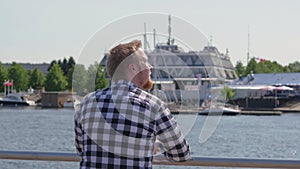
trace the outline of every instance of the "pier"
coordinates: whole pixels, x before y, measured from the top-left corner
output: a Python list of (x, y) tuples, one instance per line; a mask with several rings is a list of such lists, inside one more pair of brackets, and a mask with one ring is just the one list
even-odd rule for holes
[(44, 92), (41, 94), (42, 100), (41, 98), (42, 103), (42, 107), (45, 108), (63, 108), (64, 102), (71, 96), (75, 94), (76, 93), (68, 92)]
[(275, 115), (282, 115), (282, 112), (281, 111), (271, 110), (267, 111), (253, 110), (244, 110), (240, 112), (240, 115), (255, 115), (260, 116)]
[[(233, 114), (221, 112), (219, 113), (215, 113), (213, 112), (209, 114), (205, 114), (208, 115), (220, 115), (218, 116), (225, 115), (249, 115), (266, 116), (279, 116), (283, 114), (288, 112), (283, 110), (285, 109), (241, 109), (239, 113), (233, 113)], [(171, 113), (174, 114), (197, 114), (201, 115), (201, 113), (199, 113), (203, 110), (199, 108), (188, 108), (183, 109), (170, 109)], [(299, 111), (294, 112), (295, 113)]]

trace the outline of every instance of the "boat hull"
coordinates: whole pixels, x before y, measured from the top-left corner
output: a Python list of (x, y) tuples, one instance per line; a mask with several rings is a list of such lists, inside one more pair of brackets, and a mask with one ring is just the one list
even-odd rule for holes
[(29, 103), (25, 102), (24, 100), (24, 102), (20, 101), (6, 101), (0, 100), (0, 106), (29, 106)]
[(210, 109), (206, 109), (202, 111), (199, 112), (198, 115), (213, 115), (217, 116), (226, 115), (232, 115), (232, 116), (240, 114), (240, 110), (233, 109), (229, 108), (212, 108)]

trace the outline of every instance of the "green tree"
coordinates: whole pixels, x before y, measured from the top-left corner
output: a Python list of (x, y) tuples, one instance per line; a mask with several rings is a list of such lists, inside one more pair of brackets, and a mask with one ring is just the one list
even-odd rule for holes
[(283, 73), (284, 71), (284, 67), (278, 63), (276, 62), (278, 61), (275, 61), (271, 62), (269, 69), (273, 70), (269, 73)]
[[(88, 75), (87, 77), (87, 72), (84, 66), (85, 65), (79, 65), (77, 64), (73, 69), (72, 73), (73, 74), (68, 76), (69, 80), (67, 81), (71, 81), (71, 88), (73, 88), (73, 91), (80, 95), (82, 95), (86, 93), (87, 92), (87, 88), (86, 88), (88, 84), (87, 83)], [(71, 72), (70, 70), (69, 73)]]
[(7, 81), (8, 76), (7, 69), (3, 66), (1, 62), (0, 63), (0, 84), (1, 82), (0, 92), (4, 92), (3, 84), (6, 79)]
[[(254, 73), (279, 73), (288, 72), (289, 68), (285, 67), (284, 67), (275, 61), (270, 61), (268, 60), (260, 62), (257, 63), (255, 58), (252, 58), (247, 65), (243, 73), (243, 76), (246, 76), (251, 73), (251, 70)], [(237, 71), (238, 71), (238, 67), (240, 71), (241, 64), (238, 63), (236, 66)]]
[(27, 70), (27, 74), (29, 78), (29, 80), (31, 76), (33, 71), (31, 70)]
[(57, 64), (57, 62), (58, 61), (55, 60), (51, 61), (49, 68), (48, 66), (48, 71), (51, 69), (54, 64)]
[(251, 73), (251, 71), (254, 73), (256, 73), (255, 69), (256, 69), (257, 62), (256, 62), (255, 58), (251, 58), (247, 65), (243, 74), (243, 76), (246, 76)]
[(18, 91), (23, 91), (28, 89), (28, 85), (29, 79), (27, 72), (21, 65), (14, 62), (13, 62), (11, 66), (8, 69), (8, 78), (12, 80), (13, 80), (13, 85), (15, 90), (16, 89)]
[(255, 71), (255, 73), (280, 73), (284, 72), (284, 68), (279, 64), (275, 61), (272, 62), (268, 60), (266, 61), (260, 62), (256, 64)]
[(60, 59), (57, 61), (57, 63), (61, 68), (62, 63)]
[(285, 71), (288, 72), (300, 72), (300, 62), (298, 61), (294, 61), (296, 62), (291, 63), (284, 67)]
[(242, 76), (244, 73), (245, 69), (241, 61), (238, 61), (236, 64), (235, 69), (236, 67), (236, 73), (238, 76)]
[(68, 67), (67, 65), (68, 69), (70, 69), (72, 66), (73, 68), (76, 63), (73, 57), (71, 55), (68, 60), (68, 64), (67, 62)]
[(90, 64), (89, 68), (88, 66), (87, 75), (88, 73), (87, 85), (86, 87), (88, 92), (89, 92), (95, 91), (95, 81), (97, 69), (97, 65), (98, 65), (96, 61), (94, 64)]
[(233, 98), (235, 95), (234, 91), (226, 85), (225, 85), (223, 89), (221, 90), (221, 94), (224, 98), (225, 96), (226, 102), (230, 102)]
[(104, 89), (102, 88), (108, 87), (108, 82), (106, 78), (105, 79), (105, 74), (104, 69), (99, 63), (97, 70), (95, 82), (95, 90), (100, 89)]
[(95, 91), (95, 90), (104, 88), (108, 86), (108, 83), (106, 77), (105, 79), (105, 74), (104, 70), (102, 66), (96, 62), (95, 63), (90, 65), (87, 72), (88, 72), (88, 78), (87, 82), (88, 86), (87, 85), (87, 90), (91, 92), (91, 91)]
[(37, 68), (35, 68), (32, 72), (29, 80), (29, 84), (32, 88), (37, 89), (39, 89), (43, 87), (44, 86), (45, 78), (44, 74)]
[(60, 59), (57, 61), (55, 60), (51, 61), (50, 66), (49, 65), (48, 72), (51, 69), (54, 64), (58, 64), (61, 68), (65, 77), (67, 78), (69, 74), (69, 70), (73, 71), (72, 70), (72, 69), (76, 63), (75, 62), (74, 58), (71, 55), (68, 60), (65, 57), (62, 62)]
[(73, 76), (75, 68), (75, 65), (73, 65), (73, 66), (69, 68), (68, 73), (66, 78), (67, 78), (68, 85), (67, 87), (71, 92), (73, 90), (73, 86), (72, 88), (73, 82)]
[(66, 90), (68, 84), (66, 79), (59, 65), (55, 63), (49, 71), (46, 77), (45, 86), (45, 90), (48, 91), (61, 91)]
[[(72, 56), (68, 59), (68, 60), (65, 66), (66, 66), (67, 71), (67, 75), (66, 78), (67, 76), (68, 85), (68, 89), (71, 90), (72, 90), (72, 88), (73, 74), (75, 67), (75, 63), (76, 65), (75, 61)], [(84, 70), (85, 70), (83, 65), (82, 65)], [(78, 69), (82, 70), (81, 68)], [(85, 82), (86, 84), (86, 81)]]
[(60, 66), (63, 72), (64, 76), (66, 76), (67, 78), (68, 72), (68, 68), (69, 70), (68, 63), (68, 62), (66, 58), (64, 58)]

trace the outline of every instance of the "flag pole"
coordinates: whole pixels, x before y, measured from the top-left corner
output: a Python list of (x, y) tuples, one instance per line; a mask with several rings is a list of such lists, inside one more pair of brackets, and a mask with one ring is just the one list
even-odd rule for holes
[(9, 85), (10, 81), (8, 79), (8, 94), (11, 93), (11, 87)]
[(11, 89), (12, 90), (11, 93), (13, 92), (13, 87), (14, 83), (13, 85), (13, 80), (11, 80), (12, 84)]
[[(8, 84), (8, 94), (11, 93), (11, 88)], [(10, 83), (10, 81), (7, 82)]]
[(6, 96), (6, 85), (5, 84), (6, 80), (4, 80), (4, 85), (3, 83), (4, 89), (4, 96)]

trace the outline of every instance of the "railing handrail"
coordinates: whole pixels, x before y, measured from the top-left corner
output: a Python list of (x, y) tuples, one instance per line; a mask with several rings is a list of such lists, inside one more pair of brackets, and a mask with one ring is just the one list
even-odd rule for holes
[[(189, 161), (183, 162), (175, 162), (167, 160), (164, 156), (155, 156), (153, 162), (154, 165), (165, 165), (188, 166), (205, 166), (228, 167), (240, 167), (263, 168), (300, 168), (300, 159), (272, 159), (250, 158), (235, 158), (213, 157), (193, 157), (193, 159)], [(21, 160), (31, 160), (54, 161), (76, 162), (80, 162), (80, 157), (75, 153), (59, 152), (55, 152), (21, 151), (0, 151), (0, 159)]]

